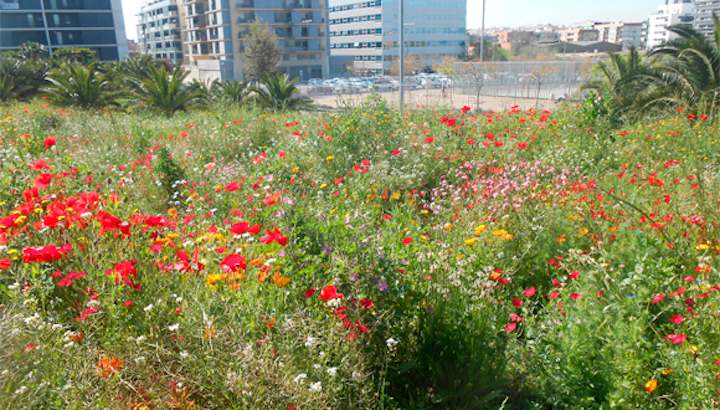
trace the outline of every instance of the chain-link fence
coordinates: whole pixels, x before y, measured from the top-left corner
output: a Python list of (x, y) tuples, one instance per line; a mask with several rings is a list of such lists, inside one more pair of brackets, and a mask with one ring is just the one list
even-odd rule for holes
[[(477, 63), (467, 62), (458, 62), (444, 69), (445, 73), (406, 75), (405, 80), (405, 103), (415, 105), (419, 104), (429, 106), (435, 104), (461, 106), (465, 104), (476, 107), (500, 109), (514, 105), (527, 106), (542, 106), (569, 98), (579, 91), (582, 85), (594, 79), (597, 74), (591, 69), (602, 59), (597, 58), (581, 60), (494, 62)], [(353, 98), (364, 98), (363, 95), (374, 89), (385, 99), (396, 102), (399, 98), (398, 78), (383, 77), (378, 84), (378, 79), (333, 79), (320, 84), (309, 85), (301, 87), (302, 93), (315, 99), (318, 104), (331, 106), (338, 105)]]

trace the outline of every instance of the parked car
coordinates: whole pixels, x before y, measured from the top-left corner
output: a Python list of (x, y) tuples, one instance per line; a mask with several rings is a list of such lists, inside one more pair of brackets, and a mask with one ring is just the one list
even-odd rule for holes
[(371, 79), (371, 84), (370, 89), (377, 91), (390, 91), (399, 90), (399, 83), (393, 79), (386, 77), (378, 77)]
[(322, 94), (331, 93), (334, 91), (334, 87), (330, 84), (326, 82), (321, 80), (316, 80), (314, 79), (309, 81), (309, 84), (307, 90), (307, 94)]

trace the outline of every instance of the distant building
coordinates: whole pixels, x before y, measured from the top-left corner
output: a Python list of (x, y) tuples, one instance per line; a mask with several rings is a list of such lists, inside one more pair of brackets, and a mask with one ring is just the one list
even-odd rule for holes
[(517, 52), (524, 47), (526, 47), (532, 44), (536, 41), (535, 33), (531, 31), (514, 30), (512, 31), (502, 31), (496, 33), (500, 47), (508, 51)]
[(649, 22), (647, 40), (647, 48), (650, 49), (674, 38), (678, 36), (667, 30), (668, 26), (679, 24), (693, 24), (695, 11), (692, 0), (666, 0), (665, 5), (658, 6), (658, 12), (654, 14), (649, 15)]
[(622, 50), (627, 50), (633, 46), (639, 49), (644, 49), (646, 45), (646, 27), (644, 23), (632, 23), (617, 22), (613, 23), (601, 23), (594, 26), (598, 31), (598, 40), (622, 45)]
[(534, 39), (535, 43), (541, 44), (556, 43), (561, 42), (561, 36), (559, 32), (553, 31), (548, 31), (542, 30), (544, 31), (536, 31), (533, 33), (535, 38)]
[(568, 29), (559, 30), (561, 41), (568, 42), (590, 42), (599, 40), (599, 31), (594, 28), (572, 28)]
[[(329, 18), (330, 50), (334, 75), (340, 75), (344, 66), (350, 65), (354, 71), (364, 74), (384, 74), (394, 66), (399, 56), (399, 4), (397, 0), (330, 0)], [(413, 56), (422, 64), (428, 67), (448, 56), (457, 56), (466, 53), (466, 34), (467, 0), (406, 1), (404, 8), (405, 32), (404, 30), (405, 54)]]
[(329, 75), (328, 56), (327, 0), (182, 0), (180, 7), (180, 21), (183, 49), (184, 66), (191, 71), (191, 78), (206, 79), (244, 79), (243, 40), (249, 33), (249, 27), (256, 19), (265, 23), (280, 37), (282, 52), (280, 70), (294, 78), (324, 78)]
[(175, 63), (179, 60), (182, 60), (182, 48), (177, 0), (146, 0), (143, 4), (139, 15), (138, 16), (137, 34), (142, 54), (147, 54), (152, 56), (157, 59), (167, 59)]
[(14, 0), (0, 0), (0, 51), (15, 50), (25, 42), (35, 42), (47, 46), (50, 55), (58, 49), (67, 47), (86, 48), (96, 51), (99, 60), (118, 60), (128, 56), (128, 46), (123, 17), (121, 0), (41, 0)]
[(132, 39), (128, 39), (128, 46), (129, 56), (133, 56), (136, 55), (141, 54), (142, 48), (139, 43)]
[(714, 24), (712, 14), (714, 13), (720, 16), (720, 1), (716, 0), (695, 0), (695, 12), (694, 27), (701, 32), (707, 37), (714, 41)]

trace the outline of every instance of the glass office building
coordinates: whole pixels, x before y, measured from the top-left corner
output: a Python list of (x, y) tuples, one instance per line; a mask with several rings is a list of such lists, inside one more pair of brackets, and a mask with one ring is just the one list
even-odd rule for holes
[(143, 3), (139, 17), (139, 21), (137, 26), (138, 38), (138, 42), (141, 47), (141, 53), (150, 55), (157, 59), (167, 59), (175, 63), (182, 59), (182, 47), (177, 0), (151, 0)]
[[(331, 60), (341, 61), (332, 65), (352, 65), (355, 72), (360, 72), (364, 75), (383, 74), (390, 70), (399, 57), (399, 0), (330, 0), (329, 14), (330, 48)], [(467, 0), (404, 0), (405, 44), (405, 54), (414, 56), (421, 64), (428, 66), (441, 61), (447, 56), (457, 56), (466, 53), (466, 37)]]
[(122, 11), (121, 0), (0, 0), (0, 51), (15, 50), (22, 44), (28, 42), (35, 42), (46, 45), (50, 54), (57, 49), (67, 47), (81, 47), (95, 50), (101, 60), (116, 60), (124, 58), (129, 53)]

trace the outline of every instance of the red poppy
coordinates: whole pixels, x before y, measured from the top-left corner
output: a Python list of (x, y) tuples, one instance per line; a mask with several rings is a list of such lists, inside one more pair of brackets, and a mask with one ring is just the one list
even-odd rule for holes
[(398, 149), (397, 149), (393, 151), (392, 154), (394, 156), (395, 156), (399, 155), (401, 151)]
[(577, 293), (572, 293), (570, 296), (571, 299), (576, 300), (580, 299), (582, 295)]
[(663, 338), (671, 341), (675, 344), (681, 344), (686, 340), (687, 336), (683, 334), (681, 335), (675, 334), (671, 334)]
[(338, 299), (343, 297), (343, 293), (337, 293), (336, 287), (331, 285), (326, 287), (321, 290), (320, 296), (322, 300), (327, 301), (335, 299)]
[(3, 258), (5, 259), (0, 259), (0, 270), (3, 270), (9, 268), (11, 265), (11, 260), (8, 258)]
[(425, 143), (429, 144), (433, 142), (434, 141), (434, 137), (430, 136), (425, 139)]
[(42, 174), (41, 174), (37, 177), (36, 178), (34, 182), (34, 187), (38, 188), (39, 189), (47, 189), (52, 180), (52, 175), (48, 173), (44, 173)]
[(665, 296), (661, 294), (658, 294), (652, 299), (651, 304), (657, 303), (663, 300)]
[(475, 144), (476, 140), (474, 139), (469, 139), (468, 141), (467, 139), (467, 144), (471, 145)]
[(56, 143), (56, 139), (51, 137), (50, 138), (46, 138), (43, 142), (43, 143), (47, 149), (55, 145)]
[(529, 288), (524, 291), (524, 296), (529, 297), (533, 296), (536, 293), (536, 289), (533, 287)]
[(554, 291), (551, 295), (550, 294), (547, 298), (551, 300), (555, 299), (559, 296), (559, 292), (557, 290), (555, 293)]
[(520, 299), (516, 298), (512, 300), (512, 304), (517, 307), (519, 307), (523, 305), (525, 303)]
[(510, 316), (512, 321), (516, 322), (520, 322), (522, 321), (522, 317), (514, 313), (513, 312)]
[(521, 142), (523, 143), (517, 143), (518, 148), (523, 149), (528, 147), (529, 143), (525, 142)]
[(304, 297), (306, 299), (310, 298), (316, 293), (316, 289), (311, 289), (313, 288), (309, 289), (305, 292)]
[(461, 110), (462, 110), (463, 114), (464, 113), (468, 111), (472, 110), (472, 108), (468, 106), (463, 106)]
[(247, 269), (246, 258), (236, 254), (231, 254), (226, 256), (220, 264), (221, 269), (226, 272), (237, 272)]
[(580, 272), (576, 271), (568, 275), (569, 277), (573, 279), (577, 279), (579, 277), (579, 273)]
[(237, 190), (242, 186), (242, 182), (240, 183), (234, 181), (224, 187), (225, 190), (229, 192), (233, 192)]
[(361, 307), (364, 309), (370, 309), (373, 307), (374, 303), (373, 301), (367, 298), (365, 298), (361, 300)]
[(236, 223), (228, 230), (231, 232), (239, 235), (248, 232), (252, 234), (257, 234), (262, 226), (261, 224), (257, 224), (252, 226), (250, 226), (248, 222), (243, 221), (243, 222)]
[(282, 234), (277, 227), (272, 231), (266, 229), (268, 235), (260, 237), (260, 241), (265, 244), (269, 244), (273, 242), (276, 242), (282, 246), (286, 246), (288, 241), (288, 237)]
[(506, 325), (505, 330), (505, 331), (510, 332), (515, 331), (517, 327), (517, 323), (510, 323)]
[(672, 323), (677, 324), (683, 323), (682, 322), (686, 319), (681, 315), (675, 315), (670, 319)]
[(402, 240), (403, 245), (404, 244), (407, 245), (413, 242), (413, 238), (409, 237), (407, 237)]

